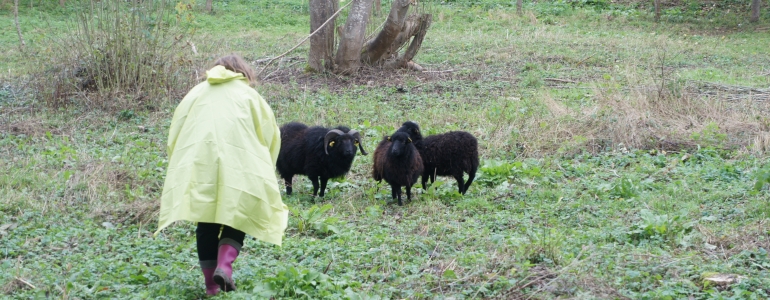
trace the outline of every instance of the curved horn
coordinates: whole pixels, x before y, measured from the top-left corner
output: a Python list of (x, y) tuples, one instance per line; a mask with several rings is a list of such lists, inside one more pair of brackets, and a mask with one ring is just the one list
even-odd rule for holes
[(356, 130), (350, 129), (352, 130), (349, 130), (348, 134), (352, 136), (356, 139), (359, 140), (359, 146), (358, 144), (359, 149), (363, 155), (367, 155), (368, 154), (364, 149), (362, 146), (363, 144), (362, 140), (360, 136), (360, 133)]
[(328, 155), (328, 151), (327, 147), (328, 147), (329, 140), (333, 139), (340, 135), (344, 135), (345, 133), (337, 129), (333, 129), (328, 132), (327, 133), (324, 138), (324, 149), (326, 154)]

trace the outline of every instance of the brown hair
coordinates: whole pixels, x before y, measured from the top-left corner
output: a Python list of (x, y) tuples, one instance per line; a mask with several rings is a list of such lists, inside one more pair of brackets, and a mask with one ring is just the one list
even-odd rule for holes
[(256, 73), (254, 69), (242, 58), (236, 54), (231, 54), (220, 58), (213, 64), (223, 66), (227, 69), (234, 72), (243, 74), (251, 83), (255, 83), (256, 79)]

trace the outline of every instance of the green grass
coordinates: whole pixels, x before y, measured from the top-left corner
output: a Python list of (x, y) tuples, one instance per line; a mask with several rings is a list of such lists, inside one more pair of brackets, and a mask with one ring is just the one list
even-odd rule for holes
[[(525, 4), (525, 14), (519, 17), (509, 1), (450, 1), (432, 6), (435, 19), (416, 61), (431, 71), (448, 71), (430, 75), (398, 70), (380, 82), (320, 74), (301, 74), (307, 44), (288, 56), (301, 63), (282, 63), (273, 76), (256, 87), (275, 111), (279, 124), (295, 120), (311, 124), (348, 125), (363, 132), (365, 149), (372, 152), (379, 139), (407, 120), (416, 120), (427, 134), (463, 129), (479, 137), (483, 165), (467, 195), (457, 195), (455, 181), (444, 177), (401, 208), (390, 199), (389, 187), (370, 180), (371, 156), (358, 156), (348, 176), (330, 183), (325, 199), (311, 199), (311, 184), (305, 177), (295, 178), (295, 195), (283, 198), (292, 211), (283, 247), (274, 247), (249, 238), (235, 265), (238, 291), (217, 298), (258, 298), (369, 299), (499, 298), (762, 299), (770, 297), (770, 226), (770, 196), (766, 187), (756, 191), (757, 180), (766, 181), (770, 164), (754, 140), (767, 134), (767, 102), (705, 100), (680, 93), (694, 82), (765, 89), (770, 85), (770, 63), (765, 50), (770, 41), (761, 24), (739, 24), (742, 15), (697, 11), (687, 6), (666, 13), (661, 24), (652, 23), (649, 7), (591, 2)], [(28, 50), (20, 54), (9, 10), (0, 6), (0, 70), (0, 202), (0, 298), (202, 298), (204, 290), (195, 252), (194, 224), (179, 222), (155, 238), (158, 202), (167, 163), (164, 144), (176, 99), (156, 99), (155, 109), (127, 108), (108, 112), (77, 105), (64, 108), (44, 107), (25, 75), (43, 76), (37, 70), (45, 55), (55, 55), (51, 39), (68, 32), (65, 21), (77, 8), (52, 5), (30, 8), (22, 1), (21, 18)], [(307, 1), (241, 1), (215, 1), (213, 16), (195, 11), (190, 39), (199, 53), (183, 48), (202, 71), (217, 56), (235, 51), (252, 61), (281, 54), (308, 33)], [(712, 273), (737, 274), (744, 280), (727, 286), (715, 286), (703, 280)], [(684, 146), (674, 151), (658, 140), (660, 136)]]

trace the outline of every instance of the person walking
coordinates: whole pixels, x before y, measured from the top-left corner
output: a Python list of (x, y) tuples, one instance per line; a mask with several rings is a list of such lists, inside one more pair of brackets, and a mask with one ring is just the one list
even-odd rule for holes
[(207, 71), (207, 79), (193, 87), (175, 109), (169, 132), (167, 147), (168, 167), (161, 198), (159, 225), (155, 235), (174, 222), (182, 220), (197, 222), (196, 236), (199, 261), (208, 295), (214, 295), (221, 291), (234, 291), (236, 287), (233, 278), (233, 264), (240, 252), (246, 234), (262, 241), (280, 246), (287, 225), (288, 208), (282, 201), (275, 171), (275, 167), (280, 148), (280, 133), (272, 109), (256, 90), (250, 85), (255, 79), (255, 71), (238, 55), (228, 55), (217, 60), (214, 67)]

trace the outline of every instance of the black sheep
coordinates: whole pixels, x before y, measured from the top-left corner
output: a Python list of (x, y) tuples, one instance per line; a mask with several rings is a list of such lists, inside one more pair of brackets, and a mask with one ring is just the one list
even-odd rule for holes
[[(292, 194), (292, 179), (294, 175), (299, 174), (307, 175), (313, 185), (313, 195), (319, 195), (323, 198), (328, 179), (343, 176), (349, 171), (356, 154), (356, 145), (363, 155), (367, 154), (362, 146), (360, 135), (357, 131), (344, 126), (339, 126), (333, 129), (317, 126), (309, 127), (304, 124), (296, 122), (291, 122), (280, 127), (282, 143), (276, 165), (278, 172), (285, 181), (287, 196)], [(320, 194), (318, 194), (319, 186), (320, 177)]]
[[(467, 132), (461, 131), (451, 131), (443, 134), (433, 135), (423, 138), (416, 122), (406, 121), (398, 131), (408, 133), (412, 139), (422, 158), (424, 167), (424, 171), (421, 182), (424, 189), (427, 187), (428, 178), (432, 184), (437, 176), (452, 176), (457, 180), (459, 192), (464, 195), (473, 181), (479, 165), (478, 144), (477, 140), (474, 136)], [(466, 183), (463, 178), (464, 172), (470, 174)]]
[(373, 176), (375, 180), (380, 181), (383, 179), (390, 184), (392, 191), (392, 198), (398, 200), (398, 205), (403, 205), (401, 197), (401, 187), (406, 186), (407, 200), (411, 201), (411, 186), (416, 183), (418, 178), (423, 171), (423, 164), (419, 154), (408, 134), (401, 132), (397, 132), (391, 136), (384, 138), (379, 144), (374, 154)]

